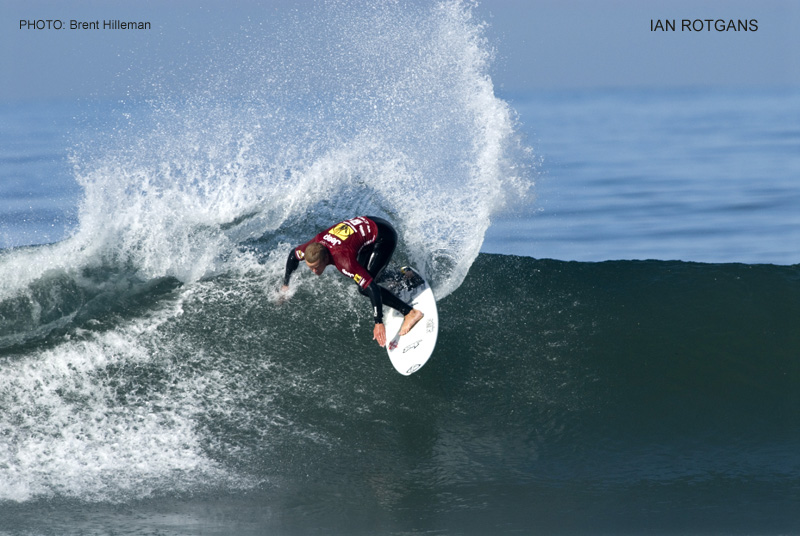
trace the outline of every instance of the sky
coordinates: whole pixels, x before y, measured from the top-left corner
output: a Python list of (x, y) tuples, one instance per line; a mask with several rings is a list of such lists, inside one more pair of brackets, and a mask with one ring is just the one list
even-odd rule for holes
[[(800, 0), (484, 0), (476, 5), (474, 15), (487, 23), (486, 36), (496, 52), (491, 74), (498, 92), (621, 87), (800, 87)], [(0, 4), (0, 73), (0, 102), (45, 98), (86, 98), (123, 97), (132, 89), (146, 93), (143, 80), (154, 80), (154, 69), (169, 70), (170, 57), (185, 46), (201, 51), (240, 33), (243, 25), (273, 19), (305, 2), (282, 0), (3, 0)], [(152, 30), (140, 32), (36, 29), (20, 28), (20, 20), (58, 20), (68, 25), (70, 20), (89, 21), (112, 19), (149, 21)], [(757, 31), (681, 31), (683, 20), (757, 20)], [(656, 20), (676, 20), (676, 31), (650, 31)]]

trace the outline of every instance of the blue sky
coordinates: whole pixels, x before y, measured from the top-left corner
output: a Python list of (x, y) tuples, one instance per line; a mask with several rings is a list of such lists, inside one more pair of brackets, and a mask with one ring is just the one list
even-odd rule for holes
[[(496, 51), (492, 74), (499, 92), (602, 87), (656, 87), (735, 86), (800, 87), (800, 1), (794, 0), (484, 0), (475, 9), (475, 15), (488, 23), (486, 34)], [(272, 0), (124, 0), (4, 0), (0, 5), (0, 19), (4, 27), (0, 33), (0, 101), (34, 98), (122, 97), (131, 88), (145, 92), (140, 80), (153, 80), (153, 68), (168, 70), (171, 55), (180, 47), (195, 46), (201, 51), (212, 40), (222, 41), (240, 31), (241, 25), (280, 17), (282, 12), (309, 3)], [(103, 20), (114, 19), (151, 21), (153, 28), (145, 32), (19, 30), (19, 19)], [(707, 19), (757, 19), (757, 32), (651, 32), (650, 19)]]

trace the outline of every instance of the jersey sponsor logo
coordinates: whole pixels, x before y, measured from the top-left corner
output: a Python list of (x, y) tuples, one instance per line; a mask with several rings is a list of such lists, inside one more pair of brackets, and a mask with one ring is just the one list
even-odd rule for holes
[(304, 258), (304, 251), (300, 250), (301, 249), (296, 249), (295, 252), (296, 258), (299, 260), (303, 260)]
[(325, 234), (327, 235), (324, 235), (323, 240), (329, 243), (334, 246), (339, 246), (342, 242), (329, 234)]
[(354, 280), (359, 286), (364, 287), (365, 279), (360, 274), (353, 273), (343, 268), (339, 268), (342, 274)]
[(360, 233), (362, 237), (366, 237), (366, 233), (370, 231), (369, 224), (369, 219), (358, 217), (360, 218), (355, 218), (347, 221), (353, 228), (357, 228), (358, 232)]
[(329, 235), (333, 235), (343, 241), (350, 237), (350, 236), (356, 232), (355, 228), (346, 222), (342, 222), (328, 231)]

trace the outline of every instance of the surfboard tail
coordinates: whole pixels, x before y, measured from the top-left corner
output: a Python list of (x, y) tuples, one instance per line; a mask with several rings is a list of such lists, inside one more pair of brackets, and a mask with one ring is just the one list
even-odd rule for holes
[(404, 292), (412, 293), (414, 289), (426, 284), (424, 280), (412, 267), (403, 266), (399, 270), (385, 271), (379, 281), (380, 284), (392, 292), (398, 295)]

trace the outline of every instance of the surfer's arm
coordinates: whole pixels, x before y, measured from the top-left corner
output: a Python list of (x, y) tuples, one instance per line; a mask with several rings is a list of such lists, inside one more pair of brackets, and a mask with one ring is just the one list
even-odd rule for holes
[(366, 287), (365, 292), (370, 298), (373, 308), (375, 325), (373, 331), (373, 339), (376, 340), (381, 347), (385, 346), (386, 342), (386, 331), (383, 322), (383, 308), (382, 303), (381, 290), (376, 283), (373, 281)]
[(292, 248), (287, 259), (284, 276), (283, 283), (283, 287), (288, 287), (291, 275), (298, 267), (300, 262), (296, 254), (296, 248)]
[(382, 324), (383, 320), (383, 305), (382, 301), (381, 290), (373, 280), (365, 289), (365, 292), (370, 299), (372, 304), (375, 324)]

